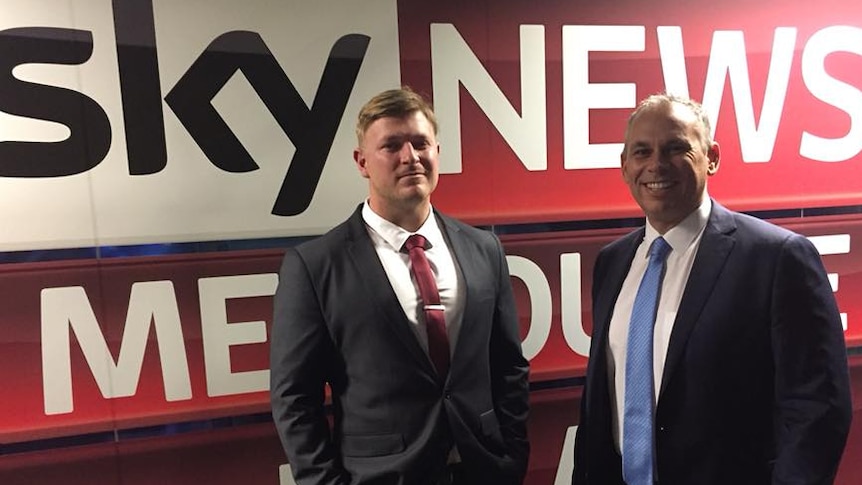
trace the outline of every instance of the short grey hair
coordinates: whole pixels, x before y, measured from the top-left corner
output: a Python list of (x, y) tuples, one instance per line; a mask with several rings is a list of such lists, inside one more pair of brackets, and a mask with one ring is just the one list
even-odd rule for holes
[(701, 131), (701, 139), (704, 150), (709, 150), (713, 143), (711, 127), (711, 123), (707, 114), (702, 105), (698, 102), (690, 98), (665, 92), (653, 94), (642, 100), (628, 118), (625, 134), (625, 139), (626, 145), (624, 151), (627, 147), (629, 132), (634, 121), (643, 111), (659, 106), (666, 105), (678, 104), (689, 108), (696, 117), (699, 123)]

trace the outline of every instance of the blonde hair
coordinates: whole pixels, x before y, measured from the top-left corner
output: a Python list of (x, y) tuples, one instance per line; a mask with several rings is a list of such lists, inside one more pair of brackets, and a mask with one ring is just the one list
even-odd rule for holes
[(356, 127), (357, 140), (361, 144), (365, 133), (370, 125), (375, 121), (381, 118), (394, 117), (403, 118), (417, 111), (421, 112), (431, 124), (436, 136), (438, 129), (437, 120), (431, 105), (425, 98), (408, 87), (404, 87), (397, 89), (393, 89), (382, 92), (370, 99), (361, 109), (358, 116)]

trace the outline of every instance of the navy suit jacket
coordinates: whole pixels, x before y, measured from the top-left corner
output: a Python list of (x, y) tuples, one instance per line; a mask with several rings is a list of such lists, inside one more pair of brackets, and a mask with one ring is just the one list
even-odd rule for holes
[[(845, 347), (839, 313), (819, 254), (807, 238), (749, 216), (731, 212), (714, 202), (673, 326), (655, 414), (657, 481), (662, 485), (817, 484), (832, 483), (849, 431), (851, 409)], [(611, 407), (607, 360), (608, 330), (614, 306), (636, 250), (645, 235), (642, 228), (603, 248), (596, 261), (593, 282), (593, 334), (576, 444), (573, 484), (621, 485), (621, 459), (615, 447), (611, 429)]]
[[(505, 255), (496, 236), (435, 213), (466, 286), (463, 321), (446, 380), (440, 377), (420, 345), (394, 293), (361, 217), (361, 205), (348, 220), (319, 238), (287, 251), (281, 270), (271, 338), (271, 396), (273, 417), (298, 484), (372, 484), (413, 485), (429, 483), (445, 466), (450, 449), (456, 443), (469, 483), (520, 484), (525, 474), (529, 450), (526, 434), (528, 406), (528, 363), (522, 355), (517, 315)], [(331, 428), (324, 411), (324, 384), (331, 388), (333, 419)]]

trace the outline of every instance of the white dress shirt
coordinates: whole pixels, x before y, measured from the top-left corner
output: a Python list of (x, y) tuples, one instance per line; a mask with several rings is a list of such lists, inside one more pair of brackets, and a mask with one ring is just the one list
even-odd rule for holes
[[(419, 291), (411, 272), (409, 255), (401, 250), (408, 237), (414, 234), (384, 219), (374, 212), (366, 200), (362, 210), (362, 216), (378, 256), (386, 273), (392, 288), (423, 349), (428, 353), (428, 340), (424, 315), (420, 302)], [(464, 286), (455, 261), (447, 245), (432, 209), (423, 225), (415, 232), (427, 238), (431, 245), (425, 252), (436, 281), (441, 302), (444, 307), (444, 314), (449, 342), (450, 357), (455, 348), (463, 317), (464, 303)]]
[[(654, 352), (653, 357), (654, 381), (656, 402), (659, 398), (659, 393), (668, 346), (675, 318), (711, 209), (711, 199), (704, 193), (704, 201), (696, 210), (677, 225), (666, 232), (663, 236), (672, 249), (667, 258), (656, 317), (653, 342)], [(644, 240), (638, 247), (614, 308), (609, 330), (607, 357), (611, 402), (614, 409), (612, 417), (614, 439), (620, 452), (624, 410), (626, 354), (629, 325), (635, 297), (640, 283), (648, 264), (648, 252), (653, 240), (662, 235), (647, 222)]]

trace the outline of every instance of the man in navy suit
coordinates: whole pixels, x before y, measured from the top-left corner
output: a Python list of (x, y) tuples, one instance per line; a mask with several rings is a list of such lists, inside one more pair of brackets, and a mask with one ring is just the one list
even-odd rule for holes
[[(319, 238), (287, 251), (281, 268), (271, 339), (271, 396), (273, 416), (295, 478), (299, 485), (426, 485), (521, 484), (526, 472), (529, 449), (526, 433), (528, 406), (528, 363), (522, 355), (516, 310), (505, 255), (495, 235), (466, 225), (433, 210), (430, 199), (438, 181), (437, 121), (427, 101), (409, 89), (394, 89), (375, 96), (361, 109), (357, 126), (359, 145), (354, 152), (356, 166), (369, 185), (369, 196), (346, 221)], [(431, 243), (424, 251), (436, 282), (439, 302), (420, 301), (412, 260), (402, 249), (415, 233)], [(442, 348), (440, 335), (430, 332), (442, 312), (445, 322), (439, 326), (447, 353), (431, 351)], [(328, 422), (325, 406), (325, 384), (331, 389), (332, 423)]]
[[(573, 484), (659, 483), (663, 485), (832, 484), (850, 426), (851, 410), (845, 347), (839, 313), (818, 252), (806, 238), (758, 219), (727, 210), (707, 195), (707, 178), (717, 172), (720, 158), (719, 145), (712, 139), (709, 121), (700, 104), (688, 99), (662, 94), (645, 99), (629, 118), (621, 160), (622, 176), (646, 217), (646, 225), (602, 249), (595, 264), (593, 282), (593, 333), (576, 443)], [(646, 360), (630, 352), (628, 339), (638, 286), (649, 264), (648, 249), (660, 237), (670, 246), (653, 314), (652, 353)], [(647, 413), (652, 418), (639, 421), (633, 394), (626, 401), (626, 360), (638, 361), (651, 368)], [(624, 441), (638, 429), (646, 429), (647, 445)], [(629, 463), (645, 465), (645, 472)]]

